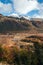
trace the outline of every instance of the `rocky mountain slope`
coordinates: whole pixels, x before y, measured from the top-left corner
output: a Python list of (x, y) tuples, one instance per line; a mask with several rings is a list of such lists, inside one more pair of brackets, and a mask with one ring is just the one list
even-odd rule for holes
[(4, 16), (0, 14), (0, 33), (1, 33), (5, 32), (3, 33), (8, 32), (21, 31), (30, 31), (28, 32), (32, 31), (37, 32), (42, 32), (43, 34), (43, 19), (31, 19), (29, 20), (24, 17), (19, 17), (21, 18), (16, 17), (6, 16)]

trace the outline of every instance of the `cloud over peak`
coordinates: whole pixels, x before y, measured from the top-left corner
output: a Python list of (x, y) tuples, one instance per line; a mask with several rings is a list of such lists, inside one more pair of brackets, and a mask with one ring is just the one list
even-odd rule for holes
[[(3, 2), (2, 1), (0, 1), (0, 12), (2, 14), (10, 15), (10, 14), (16, 16), (16, 15), (21, 15), (23, 16), (25, 15), (31, 17), (31, 15), (33, 16), (36, 16), (36, 17), (43, 17), (43, 2), (41, 3), (38, 2), (38, 0), (7, 0), (9, 3), (3, 3), (5, 1), (3, 0)], [(37, 12), (33, 13), (34, 11), (33, 10), (38, 10), (38, 13)], [(32, 13), (30, 12), (33, 11)], [(29, 15), (31, 13), (31, 15)], [(42, 1), (42, 0), (39, 1)], [(8, 1), (11, 1), (11, 2)], [(33, 13), (33, 15), (32, 14)], [(29, 13), (29, 14), (28, 13)]]
[(36, 1), (38, 0), (13, 0), (13, 2), (14, 10), (20, 14), (26, 14), (31, 11), (35, 9), (37, 9), (38, 2)]
[[(43, 18), (43, 3), (39, 3), (38, 0), (12, 0), (14, 8), (14, 12), (15, 11), (21, 15), (27, 15), (27, 13), (29, 13), (33, 10), (38, 10), (38, 13), (36, 13), (32, 16), (41, 17), (42, 16)], [(30, 15), (30, 17), (31, 17), (31, 16)]]

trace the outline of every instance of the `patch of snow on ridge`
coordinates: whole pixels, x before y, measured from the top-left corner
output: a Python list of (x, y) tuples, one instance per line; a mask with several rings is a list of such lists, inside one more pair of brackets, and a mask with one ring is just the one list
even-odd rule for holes
[(19, 15), (15, 13), (13, 13), (8, 16), (16, 17), (19, 17)]
[(13, 13), (9, 15), (9, 16), (21, 18), (23, 17), (25, 19), (30, 20), (30, 16), (28, 16), (22, 15), (24, 16), (20, 15), (16, 14), (17, 13)]
[(22, 17), (28, 20), (30, 20), (30, 16), (24, 16)]

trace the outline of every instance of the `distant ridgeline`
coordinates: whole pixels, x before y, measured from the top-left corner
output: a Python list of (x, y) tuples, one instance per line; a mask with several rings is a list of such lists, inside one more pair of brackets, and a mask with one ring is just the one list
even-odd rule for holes
[(20, 18), (18, 17), (5, 16), (4, 16), (0, 14), (0, 33), (10, 32), (19, 31), (29, 31), (34, 30), (38, 32), (43, 32), (43, 21), (42, 23), (43, 20), (42, 19), (38, 19), (37, 17), (37, 21), (34, 17), (34, 19), (30, 19), (30, 20), (23, 17)]

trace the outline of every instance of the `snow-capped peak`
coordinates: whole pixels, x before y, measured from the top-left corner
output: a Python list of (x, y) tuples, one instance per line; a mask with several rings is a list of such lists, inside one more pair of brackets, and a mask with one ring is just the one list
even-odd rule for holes
[(23, 15), (23, 16), (17, 14), (17, 13), (13, 13), (8, 16), (10, 16), (14, 17), (23, 18), (29, 20), (30, 20), (30, 16), (27, 16)]
[(13, 13), (8, 16), (16, 17), (19, 17), (19, 15), (15, 13)]
[(30, 20), (30, 16), (24, 16), (22, 17), (28, 20)]

